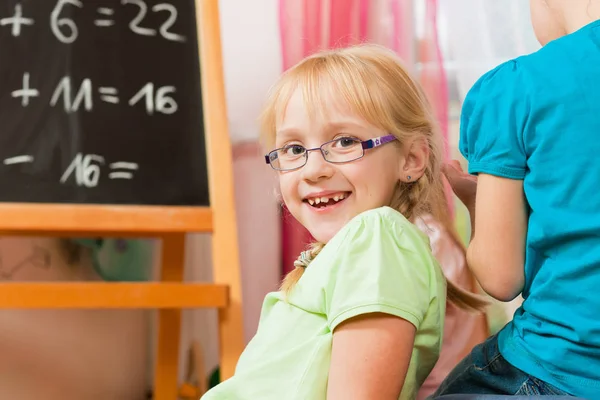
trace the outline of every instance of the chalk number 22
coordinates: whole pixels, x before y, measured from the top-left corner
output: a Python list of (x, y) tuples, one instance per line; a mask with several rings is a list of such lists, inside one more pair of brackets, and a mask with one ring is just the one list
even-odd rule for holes
[[(160, 34), (167, 40), (182, 42), (186, 40), (184, 36), (168, 31), (176, 21), (178, 15), (177, 10), (173, 5), (165, 3), (160, 4), (157, 4), (152, 7), (152, 12), (158, 12), (165, 11), (169, 13), (169, 16), (159, 29)], [(155, 29), (148, 28), (140, 26), (148, 11), (147, 5), (141, 0), (122, 0), (121, 4), (125, 5), (129, 4), (137, 6), (139, 10), (137, 15), (129, 24), (130, 29), (135, 33), (147, 36), (153, 36), (157, 33)]]

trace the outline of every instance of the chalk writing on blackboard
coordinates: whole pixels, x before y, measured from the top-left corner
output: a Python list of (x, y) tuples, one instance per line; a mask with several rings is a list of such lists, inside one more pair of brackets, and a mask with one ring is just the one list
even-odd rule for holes
[[(178, 11), (172, 4), (162, 3), (152, 6), (151, 12), (166, 14), (166, 19), (158, 28), (142, 26), (148, 13), (148, 7), (143, 0), (121, 0), (121, 7), (137, 7), (137, 14), (129, 23), (129, 29), (136, 34), (147, 36), (160, 36), (168, 41), (186, 42), (186, 37), (170, 31), (178, 17)], [(77, 41), (79, 30), (76, 23), (73, 19), (62, 16), (63, 9), (67, 7), (83, 8), (84, 4), (79, 0), (58, 0), (50, 15), (50, 26), (53, 34), (62, 43), (69, 44)], [(24, 27), (34, 25), (34, 19), (26, 17), (21, 3), (15, 5), (14, 14), (0, 19), (0, 26), (10, 26), (12, 37), (19, 37)], [(115, 8), (103, 7), (96, 8), (99, 18), (94, 20), (94, 25), (100, 28), (107, 28), (115, 25), (115, 20), (111, 18), (115, 13)]]
[(10, 157), (3, 160), (3, 164), (6, 165), (12, 165), (17, 164), (30, 163), (34, 161), (34, 157), (30, 155), (20, 155), (18, 156)]
[(15, 11), (13, 16), (0, 19), (0, 26), (11, 26), (11, 34), (16, 37), (20, 36), (21, 32), (22, 25), (28, 26), (34, 25), (34, 20), (30, 18), (23, 18), (22, 4), (17, 4), (15, 7)]
[[(86, 154), (78, 153), (60, 178), (61, 183), (67, 182), (73, 175), (77, 186), (83, 186), (91, 188), (97, 186), (100, 176), (100, 167), (106, 163), (104, 157), (96, 154)], [(108, 167), (113, 171), (108, 174), (109, 179), (133, 179), (133, 174), (139, 167), (137, 163), (122, 161), (109, 163)]]
[[(73, 113), (83, 109), (87, 111), (92, 111), (94, 106), (93, 90), (93, 82), (89, 78), (83, 79), (79, 87), (74, 90), (71, 78), (66, 76), (59, 81), (49, 101), (49, 105), (53, 107), (62, 105), (66, 113)], [(135, 93), (129, 97), (127, 102), (129, 106), (135, 106), (143, 102), (146, 113), (152, 116), (155, 112), (169, 115), (178, 111), (178, 104), (172, 96), (176, 91), (175, 86), (162, 86), (155, 89), (154, 83), (148, 82)], [(28, 107), (31, 98), (40, 97), (40, 92), (36, 89), (31, 87), (30, 74), (26, 71), (23, 75), (22, 87), (11, 92), (12, 98), (20, 98), (22, 107)], [(115, 105), (121, 103), (117, 87), (100, 86), (97, 91), (101, 101)]]
[[(92, 188), (97, 186), (100, 178), (101, 167), (105, 165), (105, 157), (95, 154), (86, 154), (78, 153), (61, 176), (60, 183), (66, 183), (69, 179), (73, 178), (77, 186)], [(112, 171), (108, 173), (108, 178), (112, 180), (117, 179), (133, 179), (135, 171), (139, 170), (139, 164), (126, 161), (118, 161), (108, 164), (108, 168)], [(13, 165), (34, 162), (34, 157), (30, 155), (19, 155), (2, 160), (4, 165)]]
[(6, 0), (0, 10), (0, 59), (10, 59), (11, 63), (0, 63), (0, 127), (0, 202), (74, 203), (78, 204), (209, 205), (201, 75), (195, 0)]

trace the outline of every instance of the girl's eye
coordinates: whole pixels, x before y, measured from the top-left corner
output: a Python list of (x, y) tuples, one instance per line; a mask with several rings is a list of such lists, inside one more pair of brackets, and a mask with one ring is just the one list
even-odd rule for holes
[(286, 146), (282, 149), (284, 154), (288, 156), (296, 156), (301, 155), (305, 152), (305, 148), (303, 146), (299, 145), (288, 145), (290, 146)]
[(343, 137), (338, 139), (337, 139), (334, 145), (337, 147), (345, 148), (354, 146), (360, 142), (358, 139), (349, 137)]

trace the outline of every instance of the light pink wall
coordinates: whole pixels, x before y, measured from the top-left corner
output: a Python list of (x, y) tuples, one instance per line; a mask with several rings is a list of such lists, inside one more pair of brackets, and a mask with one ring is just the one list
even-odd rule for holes
[(237, 219), (238, 223), (242, 284), (244, 307), (244, 325), (246, 342), (250, 340), (256, 331), (263, 299), (268, 292), (277, 290), (280, 281), (281, 271), (280, 221), (276, 193), (276, 176), (273, 170), (266, 164), (260, 147), (255, 141), (236, 145), (233, 152)]
[[(255, 141), (235, 145), (233, 150), (234, 166), (235, 194), (242, 284), (244, 327), (244, 335), (247, 343), (256, 332), (263, 299), (268, 292), (276, 290), (280, 281), (281, 261), (279, 216), (275, 191), (275, 174), (264, 162), (261, 149)], [(209, 373), (218, 363), (218, 337), (215, 310), (194, 310), (184, 312), (183, 319), (181, 355), (183, 356), (193, 341), (198, 341), (203, 347), (206, 368)], [(187, 242), (186, 273), (186, 281), (212, 281), (210, 239), (209, 235), (189, 235)], [(182, 357), (180, 377), (185, 367)]]

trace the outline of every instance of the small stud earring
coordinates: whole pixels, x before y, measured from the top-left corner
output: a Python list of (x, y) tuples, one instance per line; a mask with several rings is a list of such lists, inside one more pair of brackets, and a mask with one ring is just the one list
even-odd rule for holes
[(408, 177), (407, 175), (407, 180), (409, 180), (410, 181), (412, 177), (409, 175)]

